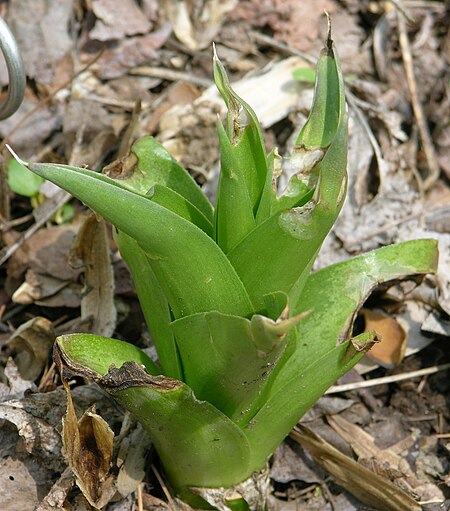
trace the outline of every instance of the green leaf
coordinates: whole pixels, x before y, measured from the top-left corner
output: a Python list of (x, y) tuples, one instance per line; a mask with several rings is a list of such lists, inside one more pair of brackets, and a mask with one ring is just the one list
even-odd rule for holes
[(213, 217), (213, 210), (212, 206), (197, 184), (187, 171), (181, 167), (162, 145), (154, 137), (147, 136), (141, 138), (134, 143), (129, 155), (114, 162), (103, 169), (104, 174), (114, 179), (130, 190), (145, 195), (155, 184), (162, 185), (178, 193), (198, 209), (208, 220), (212, 225)]
[(218, 122), (218, 131), (221, 154), (221, 169), (218, 186), (216, 210), (216, 241), (226, 254), (243, 239), (255, 226), (255, 219), (253, 213), (253, 205), (243, 176), (239, 169), (240, 165), (238, 161), (234, 150), (226, 134), (222, 125)]
[(154, 202), (166, 208), (194, 224), (202, 230), (209, 236), (213, 237), (213, 225), (203, 214), (203, 213), (184, 197), (173, 190), (162, 185), (156, 184), (145, 194)]
[(59, 165), (30, 163), (30, 170), (67, 190), (121, 230), (136, 240), (147, 255), (153, 270), (166, 295), (175, 318), (216, 309), (224, 313), (249, 316), (253, 313), (253, 307), (243, 285), (227, 258), (211, 238), (193, 224), (149, 199), (124, 188), (118, 182), (103, 175), (84, 169)]
[(176, 343), (170, 325), (173, 319), (167, 299), (152, 269), (150, 262), (145, 253), (133, 238), (118, 230), (114, 237), (122, 256), (125, 260), (131, 271), (144, 317), (157, 351), (162, 373), (170, 378), (183, 379), (182, 370)]
[(45, 180), (32, 172), (26, 167), (13, 158), (10, 158), (7, 163), (8, 181), (8, 185), (13, 192), (26, 197), (33, 197), (38, 195), (40, 188)]
[(239, 425), (245, 424), (253, 412), (263, 391), (265, 382), (282, 354), (287, 341), (287, 335), (300, 318), (281, 319), (277, 321), (255, 314), (251, 320), (235, 316), (225, 315), (215, 312), (203, 313), (182, 318), (172, 324), (180, 354), (186, 383), (192, 388), (198, 398), (210, 402)]
[(337, 379), (351, 368), (363, 355), (354, 351), (353, 345), (358, 346), (355, 339), (353, 344), (347, 341), (351, 334), (353, 322), (359, 309), (377, 285), (397, 279), (404, 279), (411, 275), (436, 272), (437, 263), (437, 241), (430, 239), (406, 242), (382, 248), (326, 268), (310, 275), (302, 292), (296, 309), (310, 312), (298, 325), (296, 334), (291, 337), (290, 343), (269, 382), (270, 394), (266, 402), (252, 419), (246, 432), (253, 447), (264, 446), (265, 454), (260, 451), (260, 461), (266, 458), (307, 410)]
[[(216, 85), (226, 104), (228, 110), (226, 134), (219, 130), (222, 170), (217, 194), (216, 225), (219, 230), (218, 242), (227, 253), (246, 233), (241, 224), (242, 219), (246, 221), (247, 233), (252, 226), (247, 220), (250, 216), (250, 212), (256, 217), (262, 194), (268, 178), (269, 169), (261, 129), (256, 116), (251, 107), (240, 98), (232, 89), (224, 68), (214, 50), (214, 77)], [(228, 240), (226, 234), (233, 234), (239, 229), (240, 236), (234, 234), (232, 239)], [(240, 205), (239, 202), (244, 195), (248, 197)], [(221, 231), (226, 226), (226, 233)]]
[[(111, 367), (108, 373), (103, 375), (97, 371), (98, 365), (95, 343), (84, 343), (85, 352), (76, 346), (81, 334), (71, 336), (68, 345), (66, 335), (57, 339), (56, 350), (62, 374), (77, 374), (94, 380), (137, 418), (149, 434), (160, 457), (171, 482), (179, 491), (193, 486), (208, 487), (232, 486), (249, 477), (248, 466), (250, 454), (247, 440), (242, 431), (224, 415), (210, 404), (197, 399), (190, 388), (180, 381), (162, 376), (151, 376), (138, 362), (122, 362), (125, 357), (114, 344), (112, 348), (117, 356), (116, 367)], [(104, 354), (108, 352), (110, 347), (103, 345)], [(124, 350), (129, 350), (123, 342)]]
[(63, 357), (68, 357), (74, 361), (75, 366), (80, 368), (87, 367), (99, 375), (106, 375), (112, 364), (119, 367), (124, 363), (128, 361), (132, 361), (144, 366), (149, 373), (154, 375), (161, 374), (155, 363), (139, 348), (129, 343), (118, 340), (96, 335), (84, 333), (75, 333), (73, 334), (68, 334), (58, 337), (56, 343)]
[[(295, 303), (315, 257), (323, 241), (337, 218), (344, 201), (347, 181), (346, 166), (347, 144), (347, 117), (345, 111), (345, 98), (344, 85), (339, 63), (331, 42), (329, 47), (322, 52), (318, 65), (315, 98), (310, 116), (298, 139), (301, 143), (293, 157), (293, 164), (298, 164), (299, 170), (296, 179), (314, 176), (315, 191), (311, 199), (302, 205), (286, 210), (281, 210), (259, 225), (238, 245), (227, 255), (241, 278), (257, 310), (263, 306), (263, 295), (276, 291), (282, 291), (289, 294), (290, 302)], [(310, 158), (306, 152), (320, 152), (320, 158)]]

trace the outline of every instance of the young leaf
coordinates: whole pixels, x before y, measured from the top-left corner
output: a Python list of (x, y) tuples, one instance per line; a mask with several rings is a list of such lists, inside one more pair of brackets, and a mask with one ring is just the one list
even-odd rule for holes
[(242, 100), (232, 89), (225, 70), (214, 49), (214, 76), (216, 85), (228, 108), (227, 123), (227, 133), (219, 129), (219, 138), (221, 150), (221, 158), (222, 170), (218, 187), (217, 196), (216, 216), (217, 240), (226, 253), (243, 238), (251, 229), (254, 225), (249, 220), (256, 217), (263, 189), (266, 183), (269, 170), (261, 129), (255, 114), (249, 105)]
[(8, 181), (8, 185), (13, 192), (26, 197), (32, 197), (36, 196), (45, 180), (30, 171), (29, 169), (13, 158), (10, 158), (7, 163)]
[(344, 85), (338, 59), (330, 40), (326, 49), (322, 51), (317, 67), (317, 82), (313, 107), (309, 118), (299, 137), (301, 147), (308, 151), (320, 151), (321, 160), (313, 160), (307, 171), (314, 179), (316, 188), (313, 197), (303, 205), (287, 210), (280, 211), (254, 229), (247, 237), (227, 255), (243, 282), (257, 308), (262, 307), (262, 296), (275, 291), (282, 291), (289, 294), (291, 302), (297, 298), (314, 257), (337, 217), (344, 201), (347, 180), (346, 167), (347, 141), (347, 119), (345, 111)]

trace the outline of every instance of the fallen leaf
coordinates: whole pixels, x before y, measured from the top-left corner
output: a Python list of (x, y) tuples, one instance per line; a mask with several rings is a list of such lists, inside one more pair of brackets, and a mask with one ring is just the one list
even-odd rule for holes
[(382, 366), (388, 368), (392, 368), (400, 364), (404, 357), (408, 340), (407, 334), (400, 324), (395, 319), (382, 312), (368, 309), (363, 309), (361, 312), (365, 322), (365, 330), (375, 330), (381, 339), (380, 342), (373, 345), (367, 354), (368, 357), (378, 363)]
[(11, 0), (9, 3), (8, 22), (17, 40), (24, 61), (24, 65), (27, 75), (43, 84), (52, 84), (58, 64), (72, 48), (72, 40), (69, 34), (69, 24), (72, 14), (73, 0)]
[(35, 511), (60, 511), (64, 509), (64, 503), (68, 495), (74, 484), (74, 478), (69, 468), (67, 468), (53, 485), (48, 493), (35, 509)]
[(172, 23), (174, 34), (185, 45), (192, 50), (196, 50), (203, 49), (209, 46), (220, 29), (225, 20), (225, 15), (231, 11), (237, 5), (237, 0), (195, 0), (192, 2), (173, 0), (162, 0), (159, 2), (161, 18)]
[(92, 0), (91, 4), (93, 13), (98, 18), (93, 28), (89, 33), (90, 38), (102, 41), (117, 39), (121, 39), (127, 36), (147, 33), (151, 28), (151, 24), (146, 18), (142, 11), (134, 0)]
[(165, 23), (156, 30), (146, 35), (130, 37), (118, 42), (111, 42), (101, 47), (97, 44), (88, 43), (83, 49), (84, 56), (83, 60), (88, 62), (92, 57), (92, 51), (105, 50), (95, 66), (96, 72), (101, 79), (106, 79), (117, 78), (127, 73), (129, 69), (139, 65), (146, 64), (151, 60), (155, 60), (159, 62), (159, 55), (157, 50), (166, 42), (171, 33), (171, 24)]
[(67, 383), (63, 381), (67, 396), (67, 410), (63, 422), (63, 430), (62, 437), (68, 463), (75, 475), (77, 485), (90, 504), (96, 508), (100, 508), (107, 504), (115, 493), (112, 476), (108, 476), (112, 458), (114, 434), (104, 419), (95, 413), (95, 407), (92, 407), (84, 413), (80, 420), (77, 419), (69, 387)]
[(22, 377), (27, 380), (33, 381), (37, 379), (42, 372), (48, 360), (55, 337), (55, 333), (53, 329), (52, 322), (45, 318), (38, 316), (19, 326), (15, 331), (8, 342), (8, 346), (15, 351), (15, 361)]
[(109, 246), (106, 224), (103, 219), (98, 220), (94, 214), (90, 214), (85, 220), (81, 227), (72, 249), (71, 260), (72, 265), (82, 265), (84, 269), (84, 287), (81, 300), (81, 320), (91, 320), (91, 330), (102, 336), (111, 336), (115, 328), (117, 316), (114, 300), (114, 278)]
[(406, 493), (389, 481), (364, 467), (352, 459), (340, 452), (304, 426), (299, 426), (299, 431), (294, 430), (290, 435), (293, 439), (309, 451), (317, 463), (332, 476), (335, 481), (365, 504), (383, 511), (419, 511), (423, 508)]

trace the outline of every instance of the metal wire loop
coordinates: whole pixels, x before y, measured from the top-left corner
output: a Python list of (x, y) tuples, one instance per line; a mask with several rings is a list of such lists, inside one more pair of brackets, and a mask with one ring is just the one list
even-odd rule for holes
[(7, 95), (5, 99), (0, 105), (0, 120), (6, 119), (15, 113), (21, 104), (24, 96), (26, 81), (23, 63), (18, 46), (14, 37), (5, 21), (0, 16), (0, 47), (4, 57), (8, 71), (8, 75), (9, 81)]

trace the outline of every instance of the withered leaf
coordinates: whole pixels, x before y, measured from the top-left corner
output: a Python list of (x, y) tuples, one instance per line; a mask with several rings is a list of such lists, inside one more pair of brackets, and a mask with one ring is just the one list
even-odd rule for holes
[(107, 234), (106, 224), (103, 219), (99, 220), (92, 213), (85, 220), (79, 232), (72, 251), (72, 263), (78, 258), (84, 266), (85, 278), (81, 302), (81, 318), (91, 320), (91, 328), (97, 335), (111, 336), (114, 331), (116, 322), (116, 309), (114, 303), (114, 279)]
[(108, 503), (116, 491), (112, 476), (108, 476), (112, 458), (114, 434), (104, 419), (94, 412), (96, 407), (92, 407), (85, 412), (78, 422), (67, 382), (63, 381), (67, 396), (67, 411), (63, 423), (63, 444), (66, 452), (67, 462), (75, 475), (77, 484), (90, 504), (97, 508), (101, 508)]
[(317, 463), (333, 477), (339, 484), (365, 504), (384, 511), (420, 511), (421, 507), (416, 501), (394, 484), (364, 467), (349, 457), (340, 452), (304, 426), (300, 426), (300, 430), (291, 432), (291, 437), (310, 452)]
[(90, 38), (102, 41), (117, 39), (121, 39), (128, 36), (147, 33), (152, 26), (134, 0), (96, 0), (92, 2), (92, 9), (97, 18), (94, 28), (90, 32)]
[(55, 337), (55, 333), (51, 321), (42, 317), (36, 317), (19, 326), (13, 334), (7, 345), (16, 351), (15, 361), (22, 377), (27, 380), (34, 381), (42, 372), (49, 357), (50, 353)]

